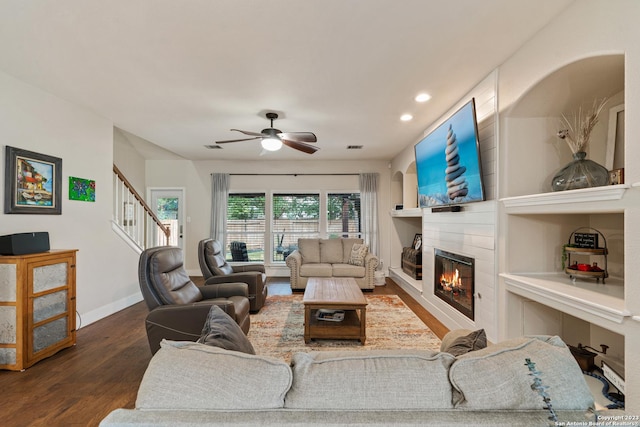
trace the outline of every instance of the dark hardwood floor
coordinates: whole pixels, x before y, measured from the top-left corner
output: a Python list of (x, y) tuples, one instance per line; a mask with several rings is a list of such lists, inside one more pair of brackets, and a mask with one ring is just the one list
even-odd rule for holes
[[(148, 311), (145, 303), (139, 303), (106, 318), (80, 329), (77, 334), (77, 345), (64, 350), (49, 358), (42, 361), (22, 372), (0, 371), (1, 402), (0, 407), (0, 424), (4, 426), (96, 426), (111, 410), (121, 407), (133, 408), (139, 383), (151, 357), (146, 338), (143, 321)], [(403, 290), (388, 278), (386, 286), (377, 286), (371, 294), (397, 294), (441, 339), (448, 330)], [(269, 282), (271, 294), (281, 294), (292, 293), (287, 280), (275, 278)]]

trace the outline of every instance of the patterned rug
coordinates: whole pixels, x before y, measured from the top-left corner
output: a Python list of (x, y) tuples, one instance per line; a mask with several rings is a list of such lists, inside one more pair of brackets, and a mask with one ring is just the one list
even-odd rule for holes
[(342, 350), (399, 349), (414, 349), (439, 350), (440, 340), (404, 303), (397, 295), (365, 295), (368, 301), (366, 320), (366, 342), (364, 346), (357, 340), (313, 340), (308, 344), (304, 344), (303, 329), (304, 307), (302, 303), (302, 294), (291, 295), (269, 296), (264, 306), (259, 313), (251, 315), (251, 326), (248, 337), (258, 354), (283, 359), (289, 363), (292, 354), (299, 351)]

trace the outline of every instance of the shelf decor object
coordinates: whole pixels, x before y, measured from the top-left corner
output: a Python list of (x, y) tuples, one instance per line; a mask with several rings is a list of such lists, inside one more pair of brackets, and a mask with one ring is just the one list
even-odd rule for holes
[(591, 160), (586, 158), (586, 152), (583, 151), (573, 154), (573, 160), (565, 166), (553, 177), (552, 184), (553, 191), (560, 191), (609, 185), (609, 173), (606, 168)]
[[(563, 267), (566, 273), (573, 279), (575, 277), (594, 278), (599, 282), (601, 278), (603, 285), (608, 276), (607, 265), (607, 258), (608, 252), (605, 237), (601, 232), (593, 228), (587, 227), (582, 227), (573, 231), (570, 236), (568, 242), (563, 248)], [(590, 263), (576, 261), (575, 256), (589, 256)], [(590, 261), (592, 256), (597, 256), (602, 257), (603, 263), (599, 266), (597, 262)], [(582, 230), (587, 230), (594, 231), (594, 233), (578, 232)], [(600, 246), (601, 241), (604, 246)]]
[(571, 120), (563, 115), (561, 122), (565, 128), (558, 132), (557, 136), (566, 141), (573, 154), (573, 160), (565, 166), (553, 177), (551, 185), (553, 191), (560, 191), (609, 185), (609, 172), (605, 167), (591, 160), (586, 158), (586, 150), (593, 129), (598, 122), (599, 115), (608, 99), (595, 100), (591, 110), (583, 114), (582, 106)]

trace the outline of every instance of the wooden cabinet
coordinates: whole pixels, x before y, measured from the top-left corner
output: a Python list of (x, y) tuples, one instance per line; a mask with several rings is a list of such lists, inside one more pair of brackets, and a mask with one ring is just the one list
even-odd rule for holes
[(76, 340), (75, 320), (76, 304), (76, 250), (52, 250), (47, 252), (16, 256), (0, 256), (0, 369), (22, 370), (59, 351), (75, 344)]

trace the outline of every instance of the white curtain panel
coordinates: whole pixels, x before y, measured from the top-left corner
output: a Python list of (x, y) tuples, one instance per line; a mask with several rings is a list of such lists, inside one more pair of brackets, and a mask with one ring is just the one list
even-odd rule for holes
[(378, 173), (364, 173), (359, 175), (359, 182), (361, 202), (362, 230), (361, 229), (364, 241), (369, 247), (370, 252), (375, 255), (379, 255), (378, 230), (378, 212), (377, 203)]
[(226, 234), (227, 212), (227, 203), (229, 191), (230, 179), (230, 175), (222, 173), (212, 173), (212, 199), (210, 235), (212, 239), (217, 240), (221, 243), (223, 248), (226, 248)]

